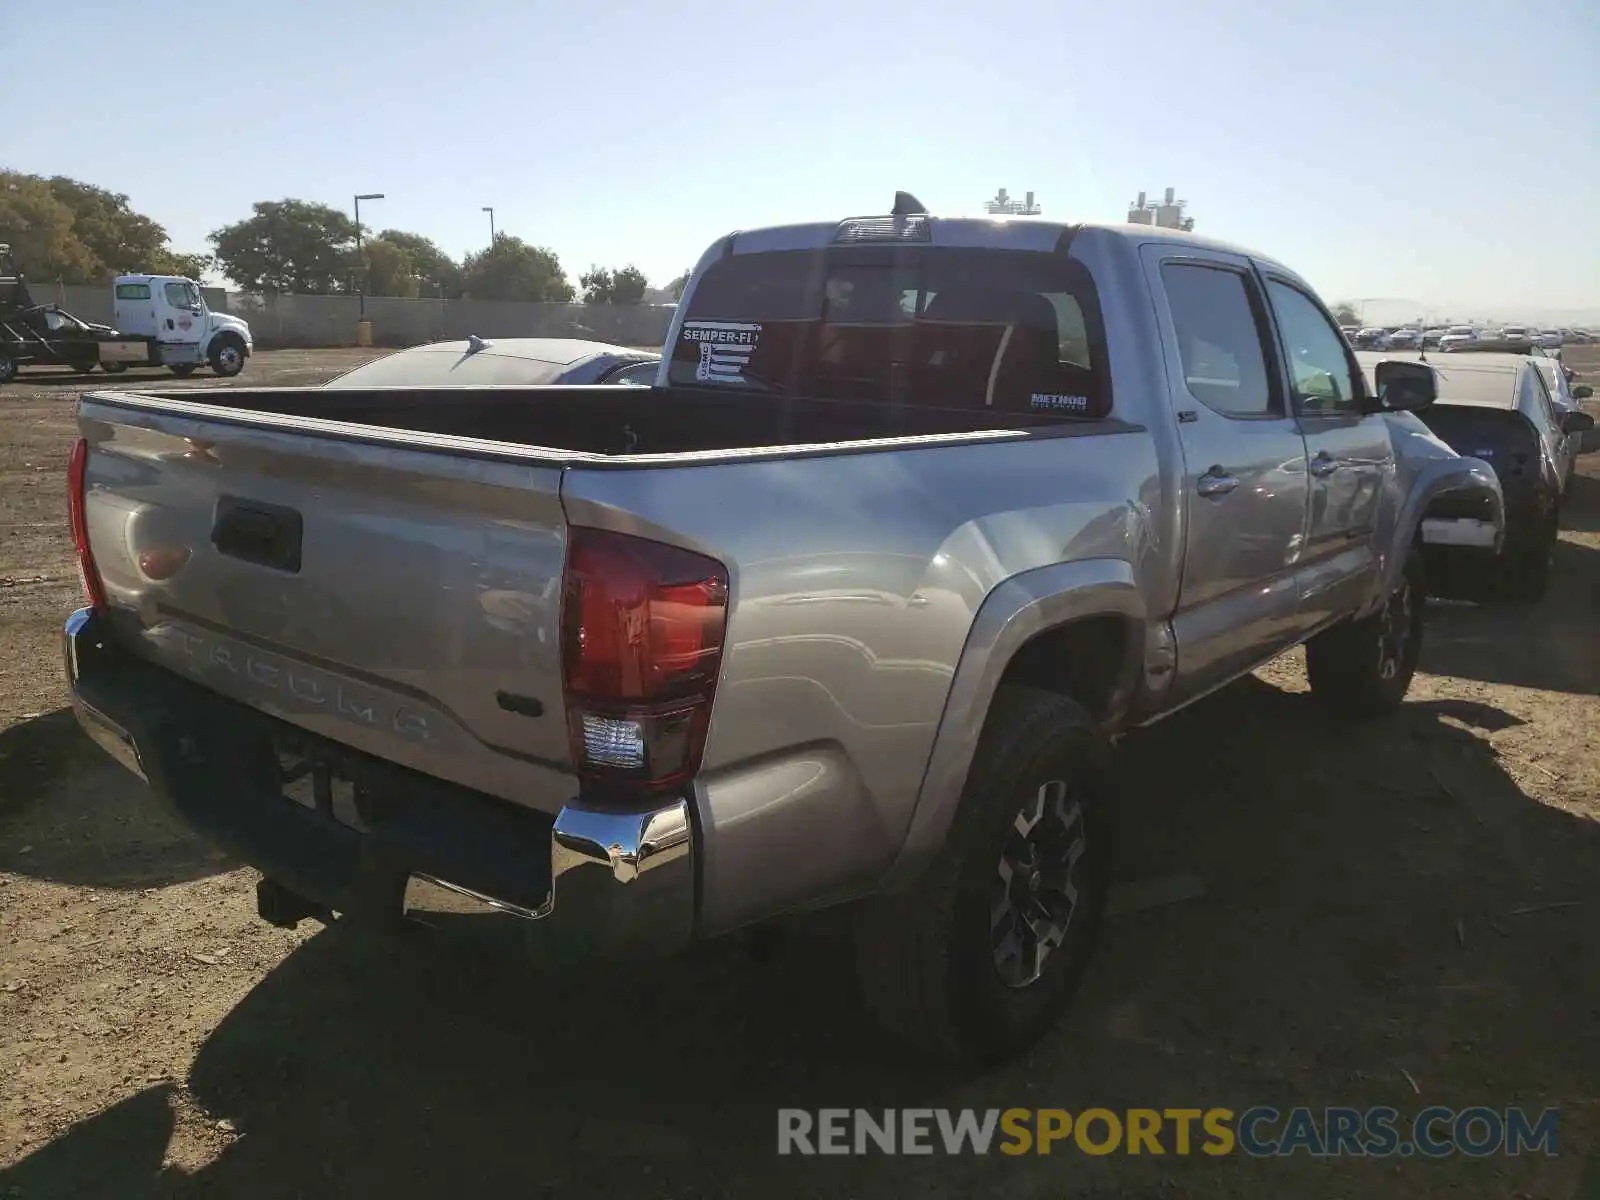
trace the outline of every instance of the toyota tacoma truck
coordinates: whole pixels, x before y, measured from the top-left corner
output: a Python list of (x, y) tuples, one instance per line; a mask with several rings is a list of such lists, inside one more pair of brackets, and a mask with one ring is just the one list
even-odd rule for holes
[(1370, 385), (1322, 301), (1282, 263), (1220, 242), (1153, 227), (934, 217), (903, 192), (889, 214), (733, 233), (712, 245), (691, 273), (653, 386), (279, 388), (85, 394), (70, 466), (70, 518), (88, 601), (65, 625), (65, 664), (82, 727), (202, 832), (260, 871), (260, 915), (274, 923), (336, 918), (505, 934), (540, 958), (662, 952), (799, 911), (848, 904), (864, 996), (883, 1024), (931, 1056), (980, 1061), (1016, 1052), (1052, 1025), (1089, 958), (1106, 895), (1112, 743), (1303, 643), (1313, 693), (1339, 714), (1381, 713), (1401, 703), (1416, 664), (1424, 617), (1418, 526), (1431, 504), (1470, 496), (1498, 524), (1502, 493), (1490, 467), (1450, 450), (1414, 414), (1435, 396), (1434, 371), (1419, 362), (1379, 362)]

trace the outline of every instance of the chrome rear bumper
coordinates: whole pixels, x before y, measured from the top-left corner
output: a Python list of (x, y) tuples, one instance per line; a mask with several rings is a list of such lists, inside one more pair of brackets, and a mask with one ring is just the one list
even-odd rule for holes
[(402, 914), (418, 923), (442, 928), (470, 924), (475, 927), (504, 926), (509, 930), (547, 921), (568, 944), (576, 937), (596, 953), (623, 949), (671, 949), (688, 941), (693, 935), (694, 899), (693, 838), (686, 801), (676, 800), (669, 806), (642, 814), (619, 814), (567, 807), (558, 815), (551, 837), (551, 888), (545, 903), (532, 907), (507, 901), (466, 885), (422, 871), (409, 874), (402, 900)]
[(200, 830), (283, 887), (325, 909), (413, 921), (452, 932), (508, 930), (534, 951), (588, 954), (668, 952), (691, 940), (696, 928), (695, 837), (688, 800), (670, 795), (643, 812), (613, 812), (574, 801), (551, 820), (411, 773), (403, 782), (429, 796), (428, 820), (389, 828), (381, 819), (361, 832), (326, 812), (289, 801), (276, 781), (249, 774), (239, 763), (262, 761), (254, 749), (272, 737), (277, 721), (119, 650), (90, 609), (70, 617), (63, 632), (63, 653), (75, 714), (89, 737)]

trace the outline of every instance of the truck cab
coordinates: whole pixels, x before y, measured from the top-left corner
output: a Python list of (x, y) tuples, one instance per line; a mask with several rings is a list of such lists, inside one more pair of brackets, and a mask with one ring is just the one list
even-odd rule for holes
[(249, 326), (239, 318), (209, 311), (197, 282), (180, 277), (137, 274), (120, 276), (115, 280), (114, 321), (123, 337), (149, 340), (153, 345), (152, 360), (167, 366), (180, 376), (188, 375), (199, 366), (209, 364), (218, 376), (238, 375), (254, 348)]

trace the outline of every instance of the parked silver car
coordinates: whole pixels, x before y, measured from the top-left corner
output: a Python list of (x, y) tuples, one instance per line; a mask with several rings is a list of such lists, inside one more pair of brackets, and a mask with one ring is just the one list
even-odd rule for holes
[(633, 384), (654, 382), (659, 353), (588, 340), (551, 338), (469, 338), (406, 348), (363, 364), (323, 385), (328, 388), (429, 386), (446, 385)]

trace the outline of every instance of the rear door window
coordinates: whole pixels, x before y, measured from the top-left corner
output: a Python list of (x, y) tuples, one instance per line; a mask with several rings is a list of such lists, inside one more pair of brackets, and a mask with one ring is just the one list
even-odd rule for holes
[(1162, 282), (1177, 339), (1186, 388), (1202, 405), (1229, 418), (1257, 418), (1282, 414), (1281, 405), (1271, 385), (1261, 331), (1261, 321), (1252, 297), (1251, 285), (1242, 271), (1218, 264), (1167, 261), (1161, 268)]
[(709, 267), (695, 287), (671, 356), (669, 382), (681, 386), (729, 387), (789, 396), (1083, 418), (1104, 416), (1111, 408), (1102, 326), (1091, 278), (1082, 264), (1061, 255), (965, 248), (844, 246), (815, 251), (786, 251), (730, 256)]

